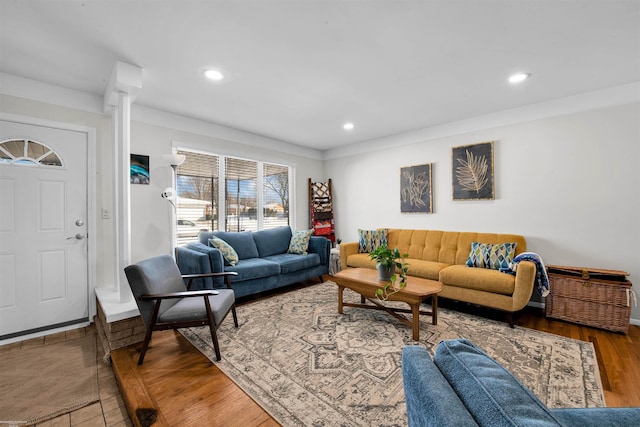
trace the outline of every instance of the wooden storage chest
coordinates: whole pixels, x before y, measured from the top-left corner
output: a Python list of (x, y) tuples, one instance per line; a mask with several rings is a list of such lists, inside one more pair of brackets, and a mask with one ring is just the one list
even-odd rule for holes
[(622, 271), (547, 265), (550, 288), (550, 293), (546, 298), (545, 312), (546, 316), (585, 325), (613, 331), (627, 333), (629, 324), (632, 303), (635, 297), (631, 288), (632, 284), (626, 279), (627, 273)]

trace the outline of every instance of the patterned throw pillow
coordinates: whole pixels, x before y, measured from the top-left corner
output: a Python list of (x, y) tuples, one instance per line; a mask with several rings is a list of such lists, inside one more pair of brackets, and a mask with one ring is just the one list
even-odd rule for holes
[(474, 267), (494, 269), (508, 268), (514, 257), (517, 243), (487, 244), (486, 243), (472, 242), (471, 249), (466, 265), (470, 267)]
[(292, 231), (292, 235), (289, 246), (288, 253), (306, 255), (310, 238), (313, 232), (313, 229), (300, 231), (298, 230)]
[(217, 248), (221, 253), (226, 262), (227, 263), (232, 266), (236, 265), (239, 259), (238, 255), (232, 246), (231, 246), (225, 241), (216, 237), (212, 237), (214, 238), (209, 239), (209, 244), (213, 247)]
[(383, 244), (388, 244), (388, 229), (366, 230), (358, 229), (359, 243), (359, 253), (369, 253), (373, 251)]

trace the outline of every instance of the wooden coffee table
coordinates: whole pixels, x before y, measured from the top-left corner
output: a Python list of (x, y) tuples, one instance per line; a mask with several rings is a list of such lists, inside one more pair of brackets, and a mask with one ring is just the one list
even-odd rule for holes
[[(443, 286), (441, 282), (417, 277), (407, 276), (407, 286), (396, 293), (389, 296), (388, 301), (403, 301), (409, 305), (410, 309), (390, 307), (383, 305), (375, 295), (377, 290), (389, 282), (378, 279), (378, 270), (363, 268), (347, 268), (333, 275), (332, 279), (338, 286), (338, 313), (343, 314), (343, 306), (347, 306), (381, 310), (386, 311), (409, 326), (413, 328), (413, 340), (419, 340), (419, 314), (432, 315), (432, 324), (437, 325), (437, 294), (442, 290)], [(345, 288), (351, 289), (361, 295), (361, 304), (343, 302), (343, 292)], [(432, 311), (420, 311), (420, 304), (430, 296), (432, 303)], [(412, 321), (410, 321), (399, 313), (412, 313)], [(374, 305), (366, 304), (366, 299)]]

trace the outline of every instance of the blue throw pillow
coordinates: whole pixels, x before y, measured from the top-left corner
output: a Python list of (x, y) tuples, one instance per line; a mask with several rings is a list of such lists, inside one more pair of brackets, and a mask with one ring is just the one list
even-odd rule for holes
[(213, 247), (217, 248), (221, 253), (225, 261), (228, 265), (235, 266), (239, 259), (238, 255), (234, 249), (228, 243), (221, 239), (216, 237), (212, 237), (214, 238), (209, 239), (209, 244)]

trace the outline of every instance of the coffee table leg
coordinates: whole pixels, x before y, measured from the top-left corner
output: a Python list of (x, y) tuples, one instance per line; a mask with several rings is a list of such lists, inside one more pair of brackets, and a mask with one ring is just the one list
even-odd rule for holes
[(437, 294), (433, 294), (435, 295), (432, 295), (432, 323), (433, 325), (437, 325), (437, 315), (438, 303), (438, 299)]
[(416, 303), (418, 304), (411, 304), (412, 316), (413, 341), (417, 341), (419, 340), (420, 326), (419, 322), (420, 308), (420, 303)]
[(339, 285), (338, 286), (338, 312), (339, 314), (343, 314), (343, 295), (344, 287)]

